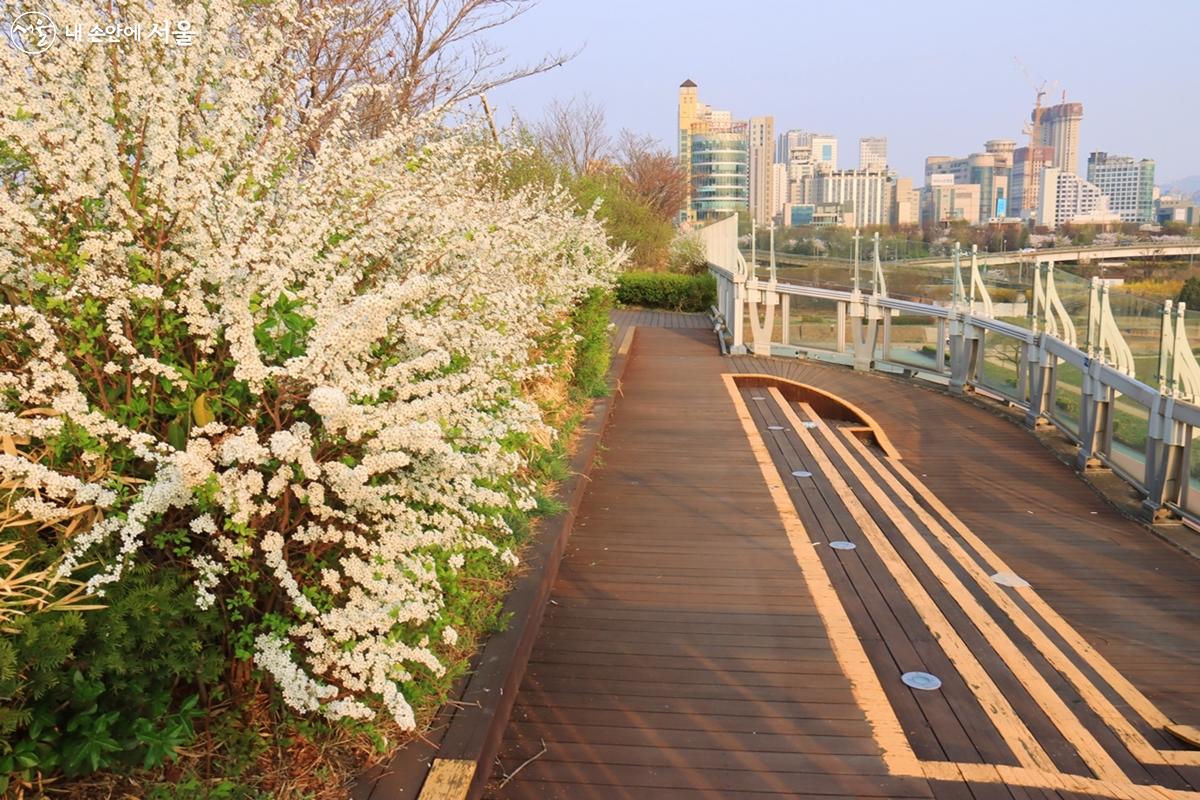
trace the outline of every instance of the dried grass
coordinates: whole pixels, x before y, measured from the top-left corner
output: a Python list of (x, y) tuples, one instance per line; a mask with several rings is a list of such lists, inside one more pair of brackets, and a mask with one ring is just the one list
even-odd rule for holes
[[(12, 624), (20, 616), (48, 611), (91, 611), (105, 607), (86, 595), (82, 582), (57, 575), (57, 563), (42, 563), (46, 546), (41, 537), (57, 542), (63, 542), (88, 529), (102, 516), (102, 511), (91, 504), (69, 505), (64, 507), (61, 515), (45, 520), (34, 519), (12, 508), (17, 499), (31, 495), (40, 500), (40, 493), (26, 489), (18, 479), (0, 481), (0, 543), (0, 631), (13, 632)], [(5, 434), (0, 437), (0, 451), (11, 456), (20, 456), (34, 463), (40, 463), (47, 455), (45, 449), (29, 451), (31, 440)], [(21, 416), (54, 416), (58, 412), (42, 408), (24, 411)], [(100, 463), (88, 480), (101, 479), (107, 472), (108, 466)]]

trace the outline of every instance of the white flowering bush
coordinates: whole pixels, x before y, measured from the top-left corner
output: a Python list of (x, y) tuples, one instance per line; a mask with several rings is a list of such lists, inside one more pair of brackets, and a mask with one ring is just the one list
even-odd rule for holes
[(0, 45), (0, 435), (29, 446), (0, 456), (0, 479), (21, 487), (14, 508), (35, 521), (52, 522), (87, 504), (95, 520), (65, 541), (60, 573), (80, 576), (101, 596), (139, 560), (168, 559), (193, 573), (198, 601), (227, 620), (230, 655), (271, 675), (289, 706), (333, 718), (370, 718), (382, 707), (404, 728), (415, 724), (406, 689), (415, 676), (441, 673), (440, 648), (454, 646), (459, 634), (444, 616), (446, 586), (468, 558), (490, 557), (512, 565), (506, 517), (534, 503), (526, 468), (530, 447), (551, 435), (528, 389), (563, 367), (558, 357), (572, 346), (568, 315), (589, 292), (610, 282), (619, 261), (594, 218), (578, 216), (564, 193), (548, 188), (501, 189), (495, 175), (506, 154), (473, 126), (450, 128), (439, 115), (393, 119), (378, 136), (360, 137), (353, 114), (371, 88), (353, 89), (330, 108), (304, 109), (293, 49), (313, 23), (282, 2), (118, 3), (110, 12), (89, 4), (53, 1), (37, 6), (61, 25), (92, 26), (100, 13), (146, 29), (162, 19), (190, 19), (197, 36), (187, 48), (150, 38), (101, 45), (63, 41), (37, 57)]

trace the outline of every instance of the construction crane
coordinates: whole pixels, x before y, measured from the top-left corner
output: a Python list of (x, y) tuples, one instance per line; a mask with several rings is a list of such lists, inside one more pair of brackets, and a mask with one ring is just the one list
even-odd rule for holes
[[(1028, 151), (1026, 157), (1029, 161), (1023, 173), (1022, 186), (1022, 208), (1026, 207), (1032, 200), (1036, 181), (1040, 182), (1040, 176), (1034, 166), (1037, 149), (1043, 145), (1042, 130), (1042, 118), (1046, 109), (1042, 106), (1042, 100), (1047, 94), (1048, 86), (1055, 86), (1057, 82), (1048, 82), (1044, 80), (1039, 84), (1035, 82), (1025, 65), (1018, 56), (1014, 55), (1014, 60), (1035, 92), (1035, 105), (1029, 122), (1025, 123), (1022, 132), (1028, 136)], [(1063, 96), (1065, 101), (1065, 90)]]
[[(1025, 65), (1018, 56), (1014, 55), (1013, 59), (1022, 72), (1029, 84), (1035, 90), (1035, 106), (1030, 120), (1023, 128), (1022, 132), (1029, 136), (1029, 147), (1033, 148), (1042, 144), (1041, 134), (1042, 116), (1045, 110), (1042, 105), (1042, 100), (1048, 93), (1048, 88), (1056, 85), (1058, 81), (1050, 82), (1043, 80), (1040, 84), (1035, 82)], [(1062, 95), (1065, 101), (1065, 90)]]

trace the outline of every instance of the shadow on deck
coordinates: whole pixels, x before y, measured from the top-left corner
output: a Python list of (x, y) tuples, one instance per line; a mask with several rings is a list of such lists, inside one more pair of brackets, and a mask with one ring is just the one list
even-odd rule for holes
[[(1200, 798), (1200, 754), (1164, 732), (1166, 723), (1200, 723), (1200, 564), (1118, 513), (1024, 430), (985, 409), (884, 377), (804, 362), (718, 356), (704, 317), (625, 313), (616, 321), (639, 328), (603, 444), (605, 451), (584, 497), (509, 725), (489, 792), (490, 797), (638, 797)], [(841, 397), (873, 419), (895, 450), (807, 395), (767, 381), (737, 381), (736, 373), (767, 373)], [(942, 681), (934, 692), (907, 687), (900, 676), (911, 670), (932, 673)], [(994, 581), (995, 573), (1011, 573), (1030, 586)]]

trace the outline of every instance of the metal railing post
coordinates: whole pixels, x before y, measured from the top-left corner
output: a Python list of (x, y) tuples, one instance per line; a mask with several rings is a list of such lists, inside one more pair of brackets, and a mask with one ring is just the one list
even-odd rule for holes
[(1079, 426), (1079, 448), (1076, 458), (1076, 468), (1081, 471), (1094, 471), (1106, 469), (1098, 455), (1111, 455), (1111, 402), (1113, 398), (1113, 389), (1105, 385), (1101, 379), (1102, 362), (1094, 356), (1089, 357), (1082, 372), (1081, 395)]
[(1076, 468), (1081, 471), (1094, 471), (1106, 469), (1098, 455), (1110, 455), (1110, 442), (1106, 441), (1111, 431), (1111, 403), (1114, 391), (1101, 380), (1101, 369), (1104, 363), (1104, 301), (1103, 292), (1099, 279), (1093, 278), (1089, 287), (1089, 301), (1084, 348), (1087, 356), (1082, 373), (1079, 424), (1079, 447), (1076, 457)]
[(848, 311), (849, 302), (838, 302), (837, 307), (837, 321), (836, 344), (837, 352), (842, 353), (846, 352), (847, 346), (846, 332)]
[(1189, 478), (1189, 466), (1186, 454), (1192, 433), (1190, 427), (1174, 419), (1175, 396), (1160, 396), (1151, 412), (1150, 427), (1146, 453), (1146, 478), (1145, 483), (1147, 495), (1141, 506), (1149, 521), (1156, 521), (1173, 515), (1168, 503), (1178, 503)]
[(745, 354), (747, 350), (744, 339), (745, 311), (746, 302), (745, 275), (734, 275), (731, 288), (732, 315), (726, 318), (731, 320), (732, 328), (732, 339), (731, 354)]
[(952, 392), (960, 394), (971, 390), (973, 384), (978, 381), (982, 367), (980, 342), (981, 330), (971, 323), (971, 303), (963, 279), (961, 267), (961, 246), (956, 242), (953, 254), (953, 283), (951, 312), (948, 319), (950, 328), (951, 371), (949, 387)]
[(781, 296), (781, 343), (784, 345), (790, 345), (790, 295), (785, 294)]
[(1053, 403), (1054, 390), (1056, 382), (1057, 359), (1047, 351), (1045, 338), (1046, 334), (1039, 334), (1036, 348), (1030, 348), (1030, 378), (1029, 403), (1025, 422), (1027, 426), (1035, 430), (1052, 426), (1046, 416)]
[(936, 325), (936, 334), (937, 338), (935, 356), (937, 367), (938, 374), (943, 374), (947, 371), (945, 363), (947, 344), (947, 324), (945, 319), (938, 318)]

